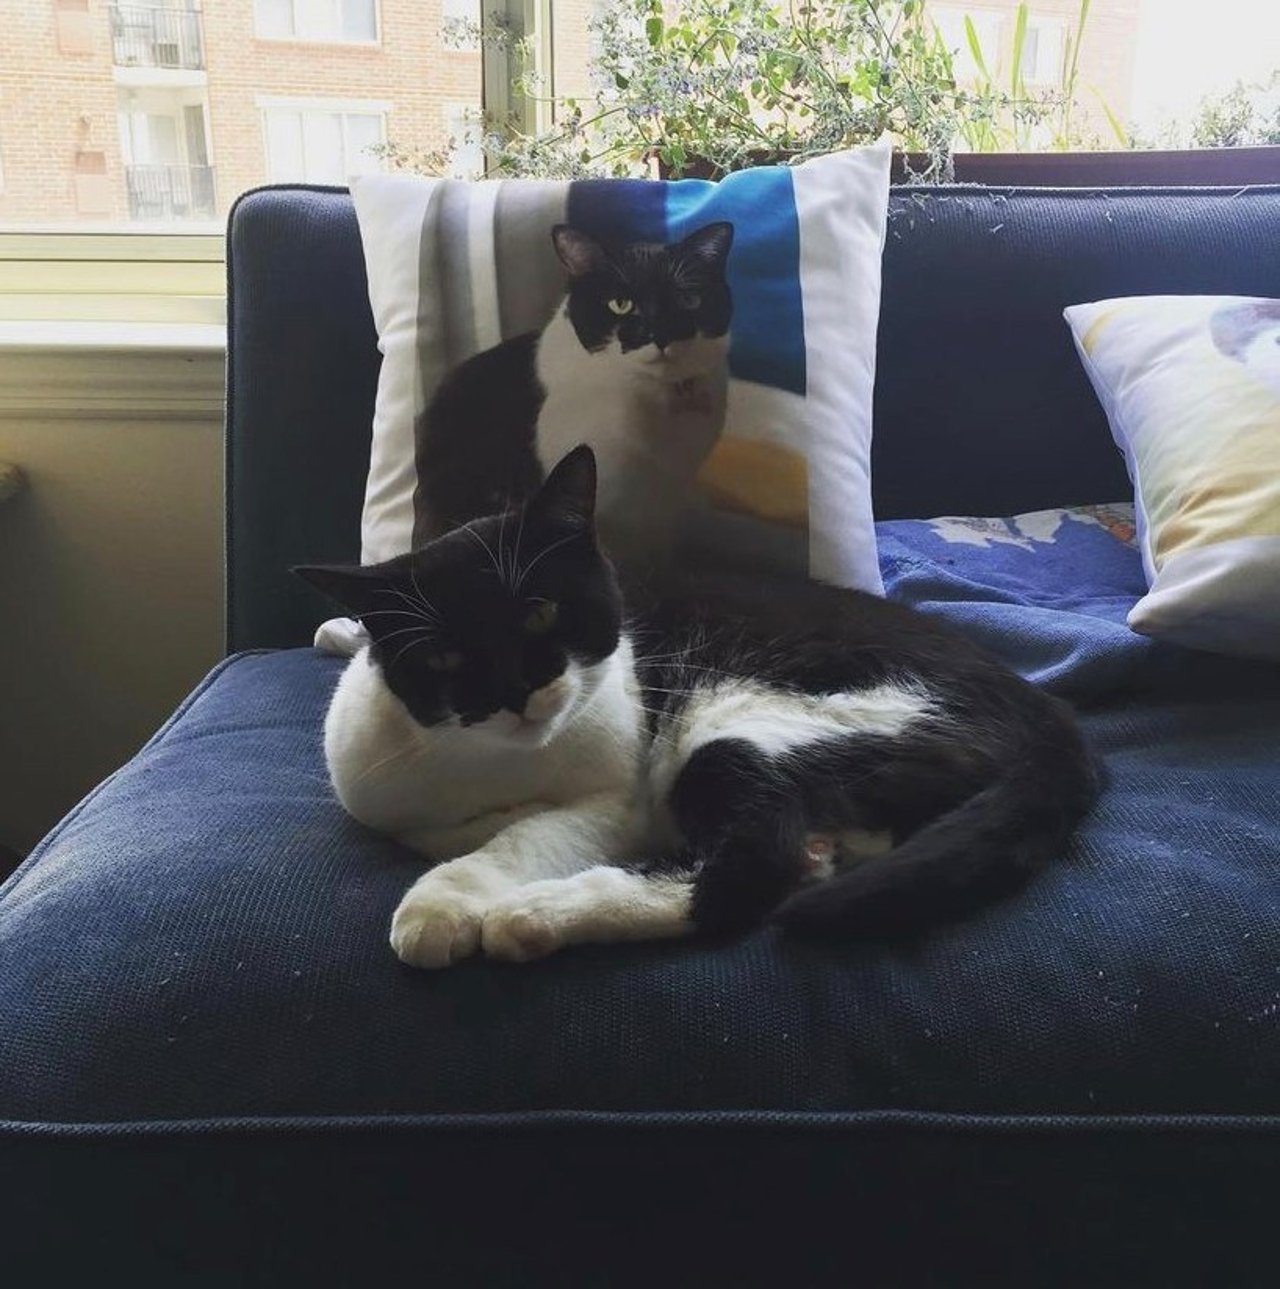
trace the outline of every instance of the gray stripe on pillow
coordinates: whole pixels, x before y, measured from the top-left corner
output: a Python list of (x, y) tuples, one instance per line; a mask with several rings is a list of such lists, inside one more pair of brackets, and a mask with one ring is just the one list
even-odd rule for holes
[(436, 229), (438, 288), (444, 304), (443, 352), (447, 370), (473, 355), (477, 347), (468, 250), (470, 243), (471, 185), (463, 182), (447, 182), (441, 185), (440, 212)]
[(497, 196), (495, 215), (495, 247), (501, 332), (503, 339), (543, 328), (564, 292), (564, 275), (554, 254), (548, 254), (551, 228), (566, 219), (569, 182), (548, 180), (503, 180)]
[(437, 286), (442, 243), (439, 230), (443, 195), (449, 184), (434, 184), (424, 214), (419, 237), (419, 274), (416, 325), (415, 414), (415, 479), (411, 549), (415, 549), (422, 543), (425, 524), (421, 494), (421, 482), (424, 467), (419, 424), (429, 402), (447, 370), (443, 332), (447, 310), (444, 294)]

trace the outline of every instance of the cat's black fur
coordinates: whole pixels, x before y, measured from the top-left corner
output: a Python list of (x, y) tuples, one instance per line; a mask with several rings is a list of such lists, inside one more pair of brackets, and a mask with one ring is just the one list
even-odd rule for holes
[[(559, 495), (542, 490), (521, 513), (485, 519), (447, 533), (413, 554), (370, 566), (304, 566), (295, 570), (314, 586), (335, 598), (364, 623), (387, 684), (420, 723), (429, 727), (455, 715), (469, 725), (501, 709), (522, 713), (529, 694), (562, 674), (570, 658), (587, 664), (599, 662), (617, 649), (622, 622), (621, 594), (611, 565), (600, 555), (593, 538), (591, 513), (576, 506), (572, 494)], [(554, 621), (535, 633), (526, 627), (530, 616), (542, 605), (555, 605)]]
[[(651, 711), (683, 705), (683, 691), (713, 670), (808, 694), (854, 691), (887, 682), (912, 682), (941, 699), (941, 717), (899, 737), (843, 736), (771, 760), (744, 742), (718, 741), (695, 753), (674, 786), (670, 805), (689, 846), (675, 864), (698, 864), (694, 917), (703, 928), (734, 931), (768, 916), (800, 932), (892, 937), (909, 935), (962, 915), (1020, 885), (1039, 868), (1063, 856), (1073, 828), (1089, 809), (1098, 789), (1097, 773), (1069, 710), (933, 618), (877, 597), (809, 582), (720, 574), (688, 575), (631, 597), (640, 628), (639, 665)], [(862, 860), (829, 880), (802, 886), (804, 834), (850, 828), (891, 831), (898, 845), (885, 856)], [(686, 654), (671, 658), (682, 642), (692, 643)]]
[[(719, 738), (696, 751), (678, 775), (666, 800), (685, 843), (679, 852), (655, 859), (654, 869), (694, 873), (694, 920), (707, 932), (734, 932), (770, 917), (798, 933), (906, 937), (963, 914), (1016, 888), (1038, 869), (1064, 856), (1072, 831), (1094, 801), (1099, 779), (1069, 709), (934, 619), (887, 600), (810, 582), (719, 574), (672, 575), (623, 591), (594, 539), (594, 458), (582, 447), (564, 460), (535, 500), (522, 511), (482, 519), (410, 555), (353, 574), (349, 569), (298, 570), (365, 621), (389, 685), (421, 722), (431, 724), (453, 711), (470, 720), (503, 706), (519, 713), (530, 690), (562, 672), (570, 655), (590, 662), (611, 654), (624, 630), (631, 637), (645, 706), (655, 724), (684, 707), (696, 687), (741, 678), (800, 695), (854, 692), (887, 682), (917, 686), (935, 699), (938, 711), (899, 736), (843, 735), (768, 758), (747, 741)], [(805, 834), (848, 828), (892, 831), (897, 846), (819, 882), (809, 884)], [(523, 626), (532, 607), (549, 599), (559, 606), (555, 626), (533, 639)], [(423, 600), (433, 607), (439, 625), (415, 636), (409, 608)], [(455, 672), (433, 671), (430, 660), (455, 651), (464, 657)]]
[[(557, 225), (551, 233), (559, 256), (569, 274), (568, 314), (580, 342), (588, 352), (600, 349), (616, 336), (624, 353), (652, 344), (660, 349), (694, 336), (719, 337), (727, 333), (732, 313), (731, 293), (725, 278), (725, 266), (733, 237), (733, 225), (725, 221), (707, 225), (675, 244), (634, 243), (609, 246), (567, 225)], [(621, 316), (612, 311), (609, 303), (620, 299), (632, 303), (631, 311)]]
[[(415, 455), (418, 486), (415, 496), (414, 543), (416, 547), (462, 523), (501, 511), (531, 496), (545, 476), (536, 451), (536, 426), (547, 393), (536, 371), (540, 332), (529, 332), (505, 341), (462, 362), (445, 377), (416, 427)], [(603, 348), (616, 336), (625, 353), (651, 344), (662, 348), (697, 334), (712, 338), (726, 335), (732, 317), (732, 298), (724, 271), (733, 237), (732, 223), (707, 224), (678, 243), (603, 243), (566, 224), (552, 229), (552, 241), (568, 276), (566, 310), (586, 355)], [(629, 300), (632, 312), (620, 316), (609, 308), (610, 300)]]

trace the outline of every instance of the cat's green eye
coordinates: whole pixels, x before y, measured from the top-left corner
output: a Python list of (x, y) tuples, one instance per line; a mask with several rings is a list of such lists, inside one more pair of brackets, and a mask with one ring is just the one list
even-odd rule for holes
[(462, 655), (454, 650), (444, 652), (435, 652), (426, 656), (426, 664), (429, 669), (440, 672), (455, 672), (460, 669), (462, 662)]
[(634, 305), (632, 300), (627, 297), (613, 297), (608, 302), (608, 306), (611, 312), (620, 316), (624, 316), (632, 312)]
[(524, 630), (528, 633), (534, 635), (546, 634), (556, 623), (558, 615), (558, 605), (553, 601), (543, 601), (536, 604), (525, 617), (523, 623)]

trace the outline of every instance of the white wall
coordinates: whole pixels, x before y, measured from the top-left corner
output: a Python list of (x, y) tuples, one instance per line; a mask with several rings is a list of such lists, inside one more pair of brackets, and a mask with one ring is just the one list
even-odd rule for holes
[(211, 348), (162, 352), (75, 350), (51, 355), (0, 345), (0, 460), (20, 465), (26, 476), (26, 489), (0, 506), (0, 844), (24, 852), (92, 787), (134, 753), (222, 653), (222, 358)]

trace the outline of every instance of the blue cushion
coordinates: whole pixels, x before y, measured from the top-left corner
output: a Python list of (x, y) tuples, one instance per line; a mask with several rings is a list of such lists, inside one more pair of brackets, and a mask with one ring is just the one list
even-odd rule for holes
[(1032, 550), (942, 540), (929, 525), (904, 522), (882, 528), (885, 575), (895, 593), (959, 622), (1023, 669), (1084, 703), (1086, 730), (1109, 764), (1112, 783), (1070, 858), (1018, 897), (909, 951), (791, 942), (766, 929), (730, 945), (674, 944), (578, 949), (526, 968), (474, 962), (443, 973), (417, 973), (396, 963), (386, 943), (387, 920), (420, 861), (347, 818), (330, 795), (321, 758), (320, 719), (342, 664), (306, 649), (240, 655), (219, 666), (148, 746), (62, 823), (0, 896), (0, 1119), (78, 1121), (495, 1111), (886, 1110), (999, 1114), (1258, 1114), (1275, 1111), (1280, 1075), (1278, 1015), (1280, 799), (1274, 758), (1280, 719), (1280, 670), (1195, 655), (1131, 635), (1121, 617), (1141, 587), (1135, 554), (1098, 528)]

